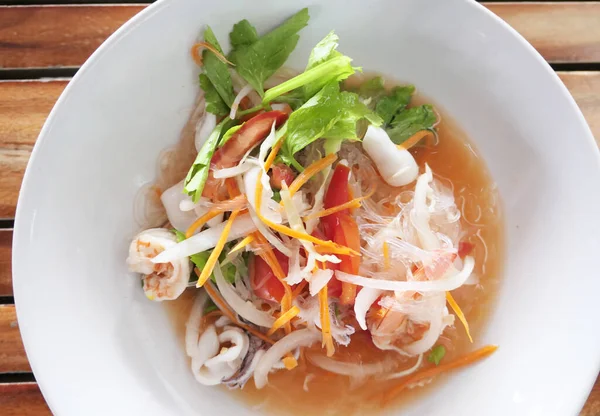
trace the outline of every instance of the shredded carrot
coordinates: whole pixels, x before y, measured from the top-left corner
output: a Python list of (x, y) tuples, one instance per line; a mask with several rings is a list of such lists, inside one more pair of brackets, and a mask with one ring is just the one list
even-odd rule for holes
[(274, 323), (268, 332), (267, 331), (267, 336), (269, 336), (276, 332), (280, 328), (284, 326), (285, 324), (289, 322), (300, 313), (300, 309), (297, 306), (293, 306), (276, 319)]
[(207, 42), (198, 42), (193, 45), (191, 49), (191, 53), (193, 58), (197, 65), (202, 66), (203, 64), (202, 55), (201, 57), (200, 51), (202, 48), (210, 50), (219, 60), (225, 63), (234, 66), (236, 65), (231, 62), (220, 52), (211, 44)]
[(391, 266), (390, 258), (389, 253), (389, 247), (387, 242), (384, 242), (383, 244), (383, 248), (384, 266), (385, 270), (389, 270)]
[(349, 201), (339, 205), (313, 213), (303, 218), (305, 222), (311, 219), (324, 217), (347, 209), (359, 208), (362, 201), (371, 197), (376, 189), (373, 188), (365, 195), (361, 197), (355, 198)]
[(226, 242), (234, 221), (238, 214), (239, 214), (240, 210), (234, 210), (231, 214), (215, 247), (211, 253), (205, 265), (200, 274), (197, 282), (196, 287), (201, 287), (207, 281), (211, 274), (215, 266), (218, 262), (218, 259), (223, 249)]
[(233, 254), (240, 250), (241, 250), (254, 241), (255, 239), (253, 234), (250, 234), (238, 243), (229, 251), (228, 256)]
[[(227, 317), (238, 326), (243, 329), (254, 335), (260, 339), (270, 344), (274, 344), (276, 342), (264, 334), (249, 326), (239, 321), (236, 316), (229, 308), (227, 304), (216, 289), (214, 288), (212, 283), (209, 282), (208, 284), (204, 285), (204, 288), (210, 297), (212, 301), (216, 304), (223, 313)], [(196, 267), (196, 272), (199, 273), (199, 271)]]
[(270, 153), (265, 161), (265, 165), (264, 167), (266, 171), (268, 171), (273, 163), (276, 157), (278, 152), (281, 148), (283, 144), (284, 139), (280, 139), (272, 148)]
[(463, 325), (466, 331), (468, 337), (471, 343), (473, 343), (473, 340), (471, 336), (468, 323), (464, 314), (459, 306), (452, 296), (449, 290), (446, 294), (446, 299), (449, 304)]
[(331, 333), (329, 308), (328, 301), (328, 288), (326, 284), (319, 292), (318, 295), (320, 306), (320, 318), (322, 334), (323, 338), (322, 342), (322, 346), (326, 347), (327, 352), (327, 356), (331, 357), (334, 354), (335, 350)]
[(383, 401), (385, 404), (402, 392), (406, 387), (419, 381), (433, 377), (444, 372), (469, 365), (478, 361), (490, 355), (497, 350), (498, 346), (494, 345), (488, 345), (449, 362), (425, 369), (406, 377), (397, 385), (388, 392), (384, 394)]
[(304, 280), (293, 290), (292, 295), (292, 299), (294, 299), (302, 293), (308, 283), (306, 280)]
[(294, 195), (306, 182), (316, 174), (324, 169), (334, 163), (338, 156), (334, 153), (332, 153), (323, 158), (315, 162), (310, 165), (302, 172), (296, 177), (289, 187), (290, 196)]
[(431, 134), (434, 134), (429, 130), (420, 130), (401, 144), (396, 146), (400, 149), (403, 150), (407, 150), (414, 146), (415, 145), (421, 140), (427, 136)]
[(226, 178), (225, 180), (225, 184), (229, 195), (232, 199), (240, 195), (241, 193), (237, 184), (234, 178)]
[(284, 365), (287, 370), (291, 370), (297, 367), (298, 366), (298, 362), (297, 361), (293, 356), (289, 355), (282, 359)]
[(200, 228), (209, 221), (225, 211), (222, 209), (211, 209), (205, 214), (200, 217), (187, 229), (185, 234), (186, 238), (190, 238), (196, 230)]

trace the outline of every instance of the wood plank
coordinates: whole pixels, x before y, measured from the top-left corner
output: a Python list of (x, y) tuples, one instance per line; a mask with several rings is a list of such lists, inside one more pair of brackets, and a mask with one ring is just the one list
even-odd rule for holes
[[(75, 6), (0, 6), (0, 68), (42, 68), (68, 66), (80, 66), (99, 45), (122, 24), (146, 6), (140, 5), (104, 5), (98, 6), (79, 5)], [(566, 2), (526, 3), (482, 3), (509, 23), (535, 46), (548, 61), (573, 63), (600, 62), (600, 2)]]
[(519, 32), (549, 61), (555, 63), (575, 63), (600, 62), (600, 2), (546, 3), (524, 3), (510, 3), (490, 4), (486, 5), (490, 10), (499, 16)]
[(16, 316), (16, 311), (14, 305), (0, 305), (0, 373), (31, 372), (31, 369), (29, 365), (21, 339)]
[(0, 82), (0, 172), (0, 218), (14, 218), (16, 204), (21, 182), (33, 145), (48, 114), (68, 81), (56, 81), (48, 82), (37, 81), (33, 82)]
[(28, 382), (24, 383), (16, 383), (0, 384), (0, 414), (4, 416), (50, 416), (52, 415), (38, 387), (37, 383), (33, 382)]
[(594, 385), (591, 392), (585, 405), (580, 414), (580, 416), (596, 416), (600, 415), (600, 378), (599, 376)]
[(0, 296), (13, 296), (11, 268), (11, 256), (12, 236), (13, 234), (12, 230), (0, 230)]

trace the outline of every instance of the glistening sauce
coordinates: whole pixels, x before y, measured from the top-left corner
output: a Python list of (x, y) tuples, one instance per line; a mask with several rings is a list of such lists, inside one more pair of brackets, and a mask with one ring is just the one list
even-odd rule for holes
[[(435, 107), (441, 116), (441, 122), (438, 126), (439, 143), (435, 146), (428, 144), (413, 151), (422, 173), (425, 162), (430, 165), (436, 178), (448, 186), (452, 183), (456, 205), (462, 214), (461, 227), (474, 247), (472, 254), (476, 260), (475, 272), (481, 282), (476, 286), (465, 286), (453, 292), (454, 298), (461, 307), (470, 325), (475, 344), (470, 343), (460, 322), (456, 320), (454, 326), (445, 330), (440, 341), (447, 347), (445, 361), (469, 352), (482, 344), (480, 334), (493, 303), (500, 280), (503, 249), (503, 227), (500, 201), (494, 184), (483, 161), (467, 138), (448, 116)], [(351, 383), (348, 377), (331, 374), (312, 365), (305, 358), (299, 360), (299, 366), (292, 371), (281, 370), (269, 376), (269, 385), (262, 390), (256, 390), (251, 379), (243, 390), (230, 392), (252, 407), (271, 414), (314, 415), (361, 415), (367, 413), (375, 413), (381, 408), (379, 395), (396, 385), (399, 380), (385, 381), (368, 380), (364, 383)], [(334, 358), (357, 363), (370, 363), (382, 360), (387, 355), (403, 361), (396, 371), (412, 366), (417, 358), (398, 358), (398, 354), (380, 351), (372, 344), (369, 334), (359, 330), (353, 336), (349, 347), (338, 347)], [(189, 288), (178, 300), (166, 303), (182, 340), (182, 354), (186, 354), (183, 347), (183, 336), (194, 290)], [(427, 389), (447, 376), (438, 377), (422, 388), (406, 389), (390, 406), (399, 406), (418, 396), (424, 397)], [(414, 97), (412, 103), (423, 103), (432, 101), (421, 97)], [(320, 343), (305, 353), (320, 353)]]

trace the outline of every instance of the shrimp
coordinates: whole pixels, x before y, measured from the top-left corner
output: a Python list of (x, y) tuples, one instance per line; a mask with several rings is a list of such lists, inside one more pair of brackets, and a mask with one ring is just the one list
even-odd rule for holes
[(417, 178), (418, 172), (418, 167), (413, 157), (408, 150), (396, 147), (387, 134), (384, 129), (370, 125), (366, 132), (362, 143), (365, 150), (375, 164), (381, 176), (389, 185), (397, 187), (409, 184)]
[(211, 160), (211, 170), (207, 179), (203, 192), (203, 196), (211, 199), (214, 201), (222, 199), (226, 188), (222, 186), (222, 180), (214, 178), (212, 171), (216, 169), (221, 169), (233, 167), (240, 161), (247, 152), (267, 137), (274, 123), (276, 128), (280, 127), (288, 118), (288, 114), (282, 111), (275, 110), (256, 115), (245, 123), (224, 145), (215, 152)]
[(127, 261), (130, 271), (139, 273), (143, 275), (143, 289), (146, 296), (151, 300), (160, 301), (177, 299), (187, 286), (191, 272), (190, 263), (187, 257), (164, 263), (153, 263), (152, 259), (163, 251), (176, 245), (177, 243), (175, 235), (165, 228), (155, 228), (143, 231), (134, 238), (130, 245)]

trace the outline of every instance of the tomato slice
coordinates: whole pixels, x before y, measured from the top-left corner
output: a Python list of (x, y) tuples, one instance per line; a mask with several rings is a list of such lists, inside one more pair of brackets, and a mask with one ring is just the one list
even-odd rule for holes
[[(254, 255), (250, 258), (249, 265), (249, 272), (251, 288), (257, 296), (264, 300), (280, 302), (286, 292), (281, 282), (278, 280), (270, 266), (258, 255)], [(273, 250), (276, 258), (281, 266), (283, 271), (287, 274), (289, 267), (289, 259), (277, 250)]]
[[(321, 218), (321, 222), (326, 237), (331, 240), (337, 243), (351, 248), (356, 251), (360, 252), (360, 236), (358, 226), (348, 209)], [(340, 205), (352, 199), (348, 187), (348, 182), (350, 173), (350, 169), (344, 165), (338, 164), (335, 169), (324, 200), (324, 207), (327, 209)], [(337, 265), (328, 264), (328, 268), (340, 270), (347, 273), (354, 274), (358, 274), (360, 263), (360, 257), (352, 256), (339, 255), (341, 262)], [(340, 288), (337, 295), (331, 295), (339, 297), (342, 304), (353, 304), (356, 294), (356, 286), (352, 284), (342, 283), (335, 279), (330, 280), (338, 283)]]

